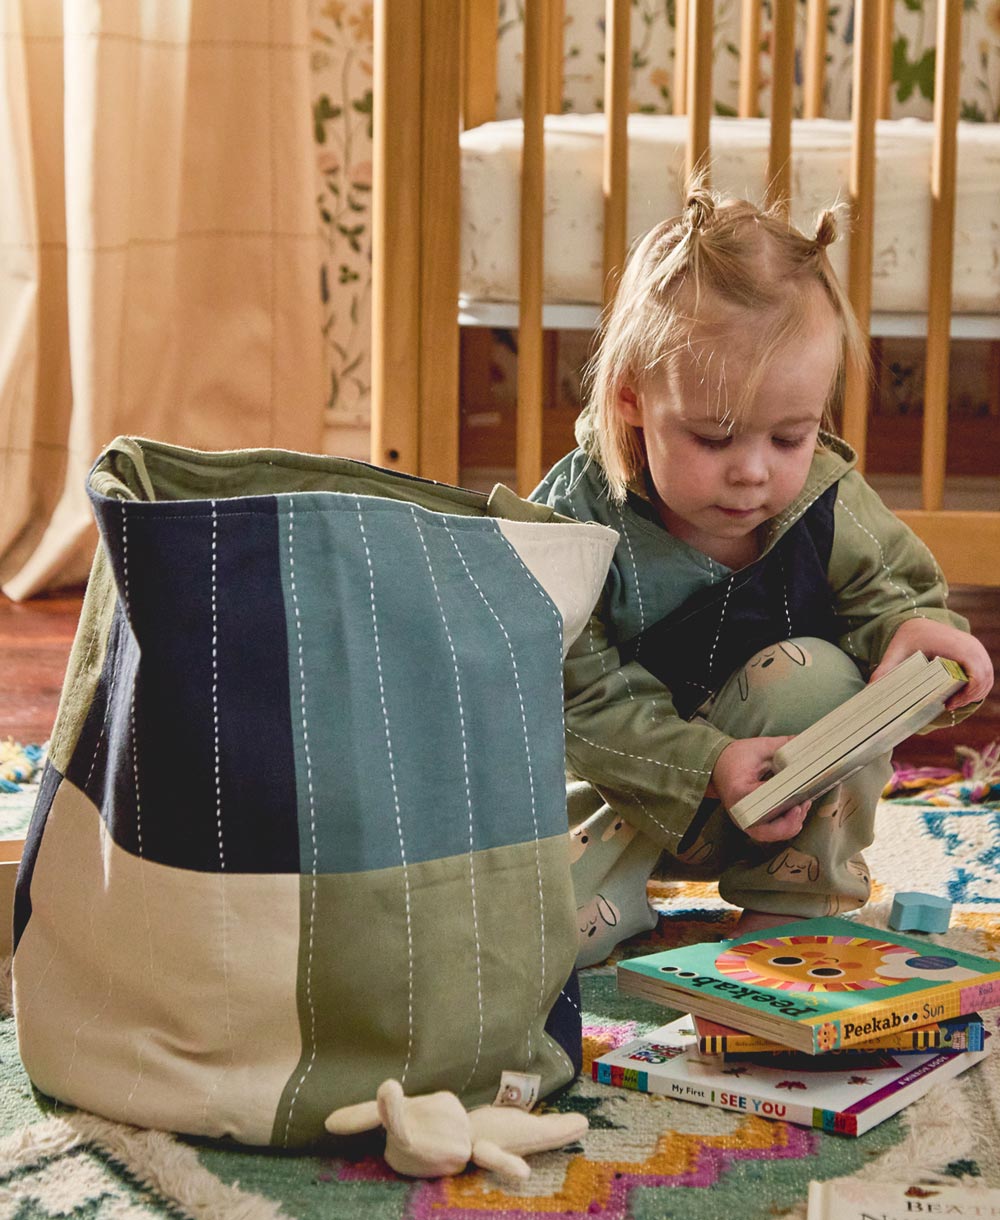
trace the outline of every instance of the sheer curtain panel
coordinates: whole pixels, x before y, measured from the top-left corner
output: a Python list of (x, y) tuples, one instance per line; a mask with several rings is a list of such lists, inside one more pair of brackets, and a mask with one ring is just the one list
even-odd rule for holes
[(200, 448), (272, 446), (312, 450), (321, 447), (324, 403), (318, 274), (321, 257), (311, 125), (307, 2), (299, 0), (0, 0), (0, 559), (0, 585), (14, 600), (86, 577), (96, 537), (84, 488), (87, 471), (102, 446), (118, 433), (133, 433)]

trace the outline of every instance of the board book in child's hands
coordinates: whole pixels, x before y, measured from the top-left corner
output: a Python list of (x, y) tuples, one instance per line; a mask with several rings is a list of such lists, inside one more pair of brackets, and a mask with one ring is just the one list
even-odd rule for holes
[(934, 1052), (913, 1056), (897, 1056), (888, 1050), (869, 1053), (864, 1064), (845, 1067), (827, 1057), (789, 1054), (772, 1066), (759, 1061), (737, 1064), (708, 1062), (696, 1056), (697, 1037), (690, 1018), (681, 1018), (596, 1059), (591, 1067), (594, 1081), (737, 1111), (745, 1115), (775, 1119), (852, 1136), (862, 1134), (927, 1092), (937, 1082), (950, 1079), (981, 1061), (989, 1051), (960, 1054)]
[(789, 741), (774, 754), (775, 773), (728, 810), (735, 823), (745, 830), (767, 816), (776, 815), (808, 799), (815, 799), (935, 719), (943, 709), (945, 701), (965, 684), (967, 677), (959, 664), (944, 658), (929, 659), (918, 651), (890, 671), (885, 677), (863, 689)]
[(794, 922), (726, 941), (692, 945), (621, 961), (617, 968), (618, 989), (812, 1054), (853, 1046), (888, 1033), (918, 1027), (1000, 1005), (1000, 962), (898, 933), (869, 927), (844, 918), (828, 917)]
[[(861, 1052), (877, 1049), (893, 1050), (897, 1053), (925, 1053), (931, 1050), (967, 1051), (984, 1049), (985, 1033), (982, 1017), (976, 1012), (965, 1016), (917, 1027), (901, 1029), (867, 1040), (857, 1049)], [(786, 1052), (788, 1048), (776, 1042), (737, 1030), (695, 1015), (693, 1021), (698, 1037), (698, 1052), (708, 1055), (778, 1054)], [(844, 1054), (854, 1053), (850, 1047)]]

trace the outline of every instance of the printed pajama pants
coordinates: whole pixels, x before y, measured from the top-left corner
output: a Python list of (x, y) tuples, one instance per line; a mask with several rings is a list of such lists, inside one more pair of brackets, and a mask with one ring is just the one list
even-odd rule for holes
[[(579, 967), (603, 960), (618, 941), (655, 925), (657, 917), (646, 899), (646, 882), (655, 870), (664, 877), (718, 879), (720, 896), (737, 906), (797, 918), (831, 915), (865, 905), (870, 891), (870, 877), (862, 852), (873, 840), (876, 803), (892, 772), (888, 752), (813, 802), (800, 834), (783, 843), (756, 844), (733, 823), (718, 801), (704, 800), (674, 855), (629, 824), (586, 781), (571, 782), (567, 790), (574, 884), (580, 941)], [(763, 649), (732, 675), (698, 715), (734, 738), (797, 734), (865, 686), (856, 666), (842, 650), (824, 640), (802, 637)]]

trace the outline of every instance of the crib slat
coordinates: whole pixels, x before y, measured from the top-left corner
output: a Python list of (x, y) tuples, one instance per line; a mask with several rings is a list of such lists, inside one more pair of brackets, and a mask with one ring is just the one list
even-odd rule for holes
[(891, 118), (892, 48), (894, 25), (893, 0), (878, 0), (877, 47), (876, 51), (877, 67), (877, 117), (886, 119)]
[(712, 85), (714, 20), (712, 0), (688, 0), (688, 41), (687, 107), (688, 125), (686, 160), (686, 177), (689, 184), (698, 176), (706, 186), (710, 181), (710, 120), (713, 106)]
[(544, 122), (546, 95), (546, 50), (547, 20), (544, 0), (526, 0), (524, 7), (523, 128), (520, 205), (520, 257), (516, 451), (517, 490), (524, 496), (538, 483), (542, 472), (543, 335), (542, 331), (544, 173)]
[(562, 113), (562, 108), (564, 81), (564, 44), (565, 0), (546, 0), (546, 52), (547, 56), (546, 79), (546, 113), (558, 114)]
[[(850, 180), (852, 220), (849, 254), (848, 294), (863, 334), (870, 332), (873, 252), (876, 93), (875, 50), (876, 0), (857, 0), (855, 12), (852, 114), (853, 129)], [(859, 470), (864, 468), (869, 393), (867, 375), (850, 366), (846, 380), (842, 431), (845, 439), (857, 450)]]
[(463, 0), (462, 13), (462, 56), (463, 126), (467, 129), (495, 119), (496, 114), (498, 0)]
[(688, 16), (689, 0), (676, 0), (675, 5), (674, 71), (673, 90), (673, 114), (680, 115), (687, 113), (687, 92), (688, 68), (690, 52), (688, 30)]
[(804, 75), (803, 114), (805, 118), (818, 118), (824, 116), (824, 91), (825, 85), (828, 5), (827, 0), (808, 0)]
[(768, 205), (775, 205), (787, 214), (790, 195), (791, 171), (791, 131), (794, 83), (795, 28), (795, 0), (772, 0), (772, 91), (768, 175), (765, 198)]
[[(391, 195), (393, 182), (419, 183), (421, 143), (421, 5), (391, 2), (375, 5), (374, 92), (379, 101), (373, 115), (373, 155), (372, 402), (371, 461), (415, 473), (419, 470), (419, 413), (413, 406), (419, 403), (420, 374), (420, 275), (421, 207), (416, 184), (403, 194)], [(412, 50), (401, 58), (394, 50), (402, 45)]]
[(934, 110), (934, 138), (931, 179), (931, 227), (927, 358), (926, 362), (922, 460), (922, 501), (925, 509), (936, 510), (942, 507), (946, 463), (950, 336), (952, 293), (959, 80), (961, 64), (961, 5), (941, 3), (938, 14)]
[(603, 183), (604, 209), (603, 250), (603, 283), (605, 304), (613, 297), (625, 258), (627, 237), (628, 166), (628, 139), (627, 124), (629, 108), (631, 49), (631, 0), (606, 0), (605, 71), (604, 97), (606, 125), (604, 144)]
[(740, 35), (740, 61), (738, 107), (739, 118), (756, 117), (759, 109), (758, 100), (760, 77), (760, 19), (761, 9), (760, 0), (742, 0)]
[(459, 472), (459, 336), (455, 318), (459, 288), (460, 162), (458, 136), (461, 99), (461, 63), (454, 46), (461, 19), (461, 0), (438, 0), (422, 5), (422, 152), (421, 265), (419, 474), (444, 482), (457, 483)]

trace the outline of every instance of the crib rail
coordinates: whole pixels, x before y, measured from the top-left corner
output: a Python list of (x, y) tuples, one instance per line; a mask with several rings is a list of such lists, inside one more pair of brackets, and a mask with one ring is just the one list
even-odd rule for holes
[[(457, 304), (460, 214), (458, 132), (495, 116), (497, 0), (377, 0), (375, 82), (375, 221), (373, 229), (373, 461), (448, 481), (457, 481), (459, 426)], [(922, 509), (900, 513), (936, 552), (951, 581), (1000, 586), (1000, 513), (943, 510), (947, 453), (948, 360), (952, 330), (951, 293), (962, 5), (938, 4), (930, 278), (933, 286), (927, 320), (927, 374), (921, 462)], [(559, 109), (561, 96), (563, 0), (525, 0), (517, 434), (517, 487), (526, 494), (542, 474), (545, 353), (543, 294), (544, 114)], [(856, 0), (853, 76), (853, 145), (850, 182), (851, 230), (848, 291), (863, 328), (870, 333), (876, 117), (888, 114), (892, 28), (892, 0)], [(604, 204), (604, 300), (613, 294), (626, 251), (631, 0), (606, 0)], [(710, 139), (713, 5), (711, 0), (677, 0), (674, 110), (687, 115), (687, 173), (710, 174)], [(787, 209), (790, 192), (791, 131), (794, 95), (795, 0), (772, 0), (769, 201)], [(822, 116), (828, 4), (807, 0), (802, 107), (805, 117)], [(763, 5), (758, 0), (742, 0), (739, 115), (756, 114)], [(869, 384), (860, 376), (847, 380), (841, 428), (864, 462), (868, 430)]]

